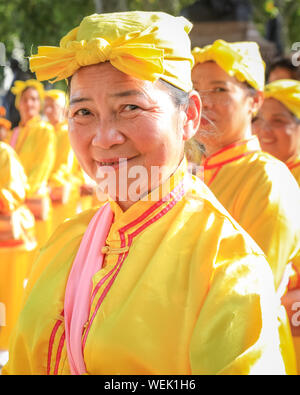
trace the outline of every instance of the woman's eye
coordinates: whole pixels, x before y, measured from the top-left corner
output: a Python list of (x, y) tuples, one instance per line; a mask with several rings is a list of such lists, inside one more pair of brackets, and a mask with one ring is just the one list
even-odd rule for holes
[(217, 87), (212, 90), (215, 92), (225, 92), (226, 90), (226, 89), (221, 87)]
[(80, 109), (76, 111), (74, 115), (85, 116), (89, 115), (91, 114), (89, 110), (85, 109)]
[(129, 105), (125, 105), (124, 108), (125, 111), (133, 111), (140, 108), (140, 107), (136, 105), (128, 104)]

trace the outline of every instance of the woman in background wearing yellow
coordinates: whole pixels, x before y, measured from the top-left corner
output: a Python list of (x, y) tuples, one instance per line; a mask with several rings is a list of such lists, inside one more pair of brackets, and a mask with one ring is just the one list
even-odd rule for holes
[(28, 295), (11, 343), (11, 358), (4, 369), (6, 374), (240, 374), (260, 373), (285, 374), (286, 370), (279, 350), (279, 337), (276, 319), (276, 301), (272, 273), (260, 249), (232, 218), (200, 180), (188, 173), (183, 144), (198, 130), (201, 107), (200, 96), (192, 89), (191, 68), (193, 61), (188, 34), (192, 26), (185, 18), (157, 12), (127, 12), (88, 16), (60, 41), (60, 47), (39, 47), (37, 55), (32, 57), (30, 64), (40, 80), (70, 78), (69, 136), (72, 146), (83, 169), (108, 195), (100, 209), (91, 209), (62, 224), (50, 239), (37, 260), (27, 287)]
[(68, 133), (68, 125), (66, 117), (67, 105), (67, 97), (65, 91), (55, 89), (45, 91), (45, 97), (43, 111), (47, 118), (54, 128), (56, 136), (56, 159), (50, 176), (48, 185), (50, 190), (50, 196), (52, 201), (53, 213), (52, 227), (53, 231), (67, 218), (75, 215), (80, 196), (80, 187), (74, 181), (74, 168), (71, 157), (75, 160), (70, 143)]
[(38, 244), (40, 248), (50, 236), (52, 229), (52, 209), (48, 189), (48, 181), (55, 161), (56, 153), (56, 136), (52, 125), (42, 120), (40, 115), (42, 103), (44, 96), (44, 89), (42, 84), (36, 80), (28, 80), (26, 81), (15, 81), (12, 91), (16, 96), (15, 102), (16, 106), (20, 113), (21, 120), (19, 126), (14, 128), (10, 143), (17, 153), (23, 166), (28, 179), (29, 188), (26, 203), (35, 216)]
[[(258, 136), (262, 150), (267, 152), (285, 163), (292, 173), (300, 186), (300, 82), (297, 80), (286, 79), (284, 80), (277, 80), (265, 86), (264, 95), (265, 99), (263, 104), (253, 122), (253, 132)], [(293, 323), (293, 317), (297, 310), (292, 308), (295, 302), (300, 308), (300, 255), (292, 260), (292, 265), (290, 279), (288, 286), (288, 291), (284, 296), (283, 301), (286, 305), (291, 324), (297, 359), (299, 375), (300, 373), (300, 339), (299, 322)], [(286, 194), (290, 191), (284, 191)]]
[(32, 256), (31, 252), (36, 248), (35, 229), (35, 221), (33, 215), (24, 204), (26, 198), (27, 186), (27, 177), (17, 155), (13, 149), (5, 142), (11, 125), (7, 119), (0, 117), (0, 226), (0, 338), (0, 366), (8, 359), (8, 351), (9, 339), (12, 329), (15, 324), (20, 311), (23, 298), (24, 286), (24, 282), (27, 276), (30, 262)]
[[(262, 104), (264, 85), (264, 64), (257, 44), (253, 42), (229, 43), (218, 39), (211, 45), (193, 50), (195, 65), (192, 71), (192, 78), (195, 89), (201, 94), (203, 106), (203, 121), (196, 136), (197, 140), (205, 146), (206, 152), (202, 162), (204, 169), (204, 181), (237, 222), (250, 234), (264, 252), (273, 272), (275, 286), (281, 297), (286, 288), (285, 277), (288, 264), (300, 251), (300, 191), (294, 179), (284, 164), (261, 150), (257, 137), (252, 135), (251, 120)], [(282, 311), (282, 320), (286, 321), (285, 311)], [(282, 327), (289, 330), (287, 322)]]
[(266, 85), (264, 93), (264, 102), (258, 114), (253, 121), (253, 131), (258, 137), (262, 150), (272, 155), (285, 163), (288, 167), (300, 186), (300, 81), (288, 79), (278, 80)]

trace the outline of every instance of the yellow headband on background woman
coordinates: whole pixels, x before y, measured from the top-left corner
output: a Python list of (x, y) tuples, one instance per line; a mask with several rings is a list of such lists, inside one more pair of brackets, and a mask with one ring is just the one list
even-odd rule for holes
[(264, 97), (267, 98), (273, 98), (279, 101), (291, 111), (295, 115), (300, 119), (300, 81), (296, 80), (288, 79), (281, 80), (277, 80), (272, 82), (265, 86)]
[(191, 76), (191, 69), (193, 65), (193, 57), (191, 53), (191, 45), (188, 35), (193, 25), (183, 17), (175, 17), (162, 12), (150, 12), (134, 11), (130, 12), (99, 14), (94, 14), (84, 18), (79, 26), (70, 31), (66, 36), (61, 39), (59, 47), (43, 46), (38, 48), (38, 53), (30, 57), (30, 67), (39, 80), (50, 80), (54, 82), (67, 78), (72, 75), (81, 67), (108, 61), (117, 69), (133, 77), (154, 82), (160, 78), (185, 91), (190, 91), (192, 87)]
[(67, 104), (67, 96), (65, 92), (61, 90), (57, 89), (52, 89), (50, 90), (46, 90), (45, 93), (45, 98), (47, 98), (47, 97), (52, 99), (56, 102), (62, 107), (65, 107)]
[(33, 88), (37, 90), (39, 94), (41, 100), (43, 100), (44, 96), (44, 89), (43, 84), (38, 81), (33, 79), (31, 79), (24, 81), (16, 80), (13, 87), (11, 89), (12, 93), (16, 96), (15, 100), (15, 104), (16, 108), (19, 108), (20, 99), (25, 89), (29, 88)]
[(236, 77), (241, 82), (248, 82), (248, 84), (257, 90), (262, 91), (264, 90), (265, 76), (265, 64), (261, 56), (257, 43), (253, 42), (241, 42), (229, 43), (223, 40), (216, 40), (212, 45), (208, 45), (202, 48), (196, 47), (192, 51), (194, 58), (195, 64), (210, 61), (214, 61), (225, 71), (231, 76)]

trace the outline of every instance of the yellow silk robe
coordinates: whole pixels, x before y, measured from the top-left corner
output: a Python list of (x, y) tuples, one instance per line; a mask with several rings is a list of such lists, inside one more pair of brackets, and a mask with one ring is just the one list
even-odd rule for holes
[(27, 276), (32, 252), (36, 248), (35, 229), (35, 223), (33, 215), (24, 204), (26, 196), (27, 180), (24, 170), (14, 150), (6, 143), (0, 141), (0, 248), (0, 300), (1, 306), (5, 306), (5, 326), (1, 326), (3, 322), (0, 316), (0, 349), (8, 349), (9, 339), (12, 329), (16, 321), (21, 308), (24, 289), (23, 284)]
[[(278, 325), (276, 319), (278, 305), (271, 270), (260, 249), (223, 208), (204, 184), (197, 178), (187, 174), (185, 161), (172, 177), (159, 188), (161, 200), (139, 200), (124, 213), (116, 202), (110, 202), (115, 217), (106, 241), (110, 248), (105, 258), (103, 267), (94, 275), (89, 320), (85, 326), (83, 337), (84, 358), (88, 374), (285, 374), (285, 369), (279, 347)], [(65, 287), (70, 270), (84, 232), (96, 209), (91, 209), (62, 224), (47, 243), (34, 267), (27, 288), (28, 295), (11, 343), (9, 363), (3, 369), (3, 374), (70, 374), (66, 351), (63, 310)]]
[(73, 180), (72, 175), (73, 171), (73, 167), (70, 161), (70, 156), (72, 152), (72, 147), (71, 149), (68, 133), (68, 126), (66, 121), (55, 125), (56, 143), (56, 157), (53, 169), (49, 179), (49, 185), (51, 189), (62, 189), (62, 200), (56, 201), (52, 198), (53, 212), (52, 230), (54, 230), (67, 218), (76, 214), (76, 210), (79, 199), (79, 187)]
[(276, 289), (281, 282), (286, 265), (296, 256), (300, 249), (300, 192), (296, 182), (284, 164), (268, 154), (261, 151), (257, 137), (253, 135), (251, 139), (224, 148), (204, 161), (204, 181), (222, 204), (239, 224), (249, 233), (265, 253), (274, 275)]
[(35, 117), (30, 120), (22, 127), (20, 126), (18, 137), (14, 147), (26, 172), (28, 179), (29, 189), (27, 194), (27, 198), (43, 198), (48, 212), (46, 220), (36, 220), (37, 237), (39, 246), (43, 245), (50, 236), (52, 229), (51, 225), (52, 217), (52, 210), (51, 203), (48, 192), (48, 180), (55, 162), (56, 152), (56, 137), (52, 125), (47, 122), (42, 121), (39, 117)]

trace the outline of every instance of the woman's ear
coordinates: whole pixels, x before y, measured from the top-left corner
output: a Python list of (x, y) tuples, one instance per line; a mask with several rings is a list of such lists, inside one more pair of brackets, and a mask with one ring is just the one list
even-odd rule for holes
[(259, 111), (263, 103), (264, 99), (264, 97), (263, 92), (259, 91), (257, 91), (252, 95), (251, 96), (251, 118), (254, 118)]
[(194, 90), (192, 90), (189, 94), (189, 103), (186, 109), (185, 110), (185, 118), (183, 126), (183, 139), (184, 141), (188, 140), (194, 136), (198, 130), (200, 124), (201, 116), (202, 104), (199, 93)]

